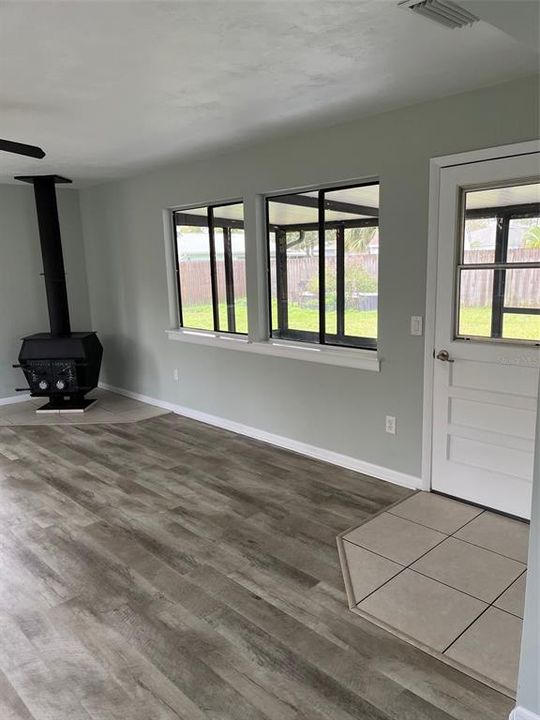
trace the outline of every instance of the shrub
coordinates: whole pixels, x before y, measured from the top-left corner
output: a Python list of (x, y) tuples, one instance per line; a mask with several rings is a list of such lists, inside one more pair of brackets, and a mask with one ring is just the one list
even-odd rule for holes
[[(345, 275), (345, 296), (346, 300), (351, 301), (358, 293), (376, 293), (378, 286), (377, 278), (368, 273), (368, 272), (358, 264), (348, 268)], [(327, 302), (335, 301), (336, 289), (336, 278), (333, 272), (331, 277), (327, 277), (325, 286), (326, 292)], [(317, 293), (319, 287), (318, 276), (314, 275), (309, 282), (307, 288), (310, 292)]]

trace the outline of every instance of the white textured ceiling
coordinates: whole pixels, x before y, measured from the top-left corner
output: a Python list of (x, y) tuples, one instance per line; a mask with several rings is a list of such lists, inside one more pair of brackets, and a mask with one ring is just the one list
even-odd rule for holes
[(304, 125), (321, 125), (486, 85), (537, 72), (538, 58), (533, 49), (484, 21), (462, 30), (449, 30), (398, 6), (396, 0), (200, 0), (193, 2), (78, 0), (0, 0), (0, 137), (43, 146), (48, 157), (40, 161), (0, 153), (0, 179), (8, 180), (16, 173), (57, 172), (84, 183), (129, 174), (150, 165)]
[(513, 186), (484, 190), (470, 191), (466, 193), (466, 209), (474, 209), (496, 207), (534, 203), (540, 203), (540, 183)]

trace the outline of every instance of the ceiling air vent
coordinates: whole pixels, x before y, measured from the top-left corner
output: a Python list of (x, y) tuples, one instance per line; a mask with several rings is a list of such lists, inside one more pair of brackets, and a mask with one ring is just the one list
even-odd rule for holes
[(461, 28), (470, 25), (479, 20), (475, 15), (469, 12), (450, 0), (404, 0), (398, 4), (402, 7), (408, 8), (421, 15), (447, 27), (452, 28)]

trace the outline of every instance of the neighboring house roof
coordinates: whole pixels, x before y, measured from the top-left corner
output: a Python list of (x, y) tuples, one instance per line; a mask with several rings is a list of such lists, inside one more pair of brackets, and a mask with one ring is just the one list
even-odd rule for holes
[[(464, 244), (465, 250), (490, 250), (495, 248), (495, 237), (496, 231), (495, 222), (493, 225), (488, 227), (475, 229), (467, 229), (465, 233)], [(508, 247), (512, 249), (523, 247), (522, 240), (524, 231), (524, 227), (520, 227), (516, 222), (510, 223), (508, 241)]]

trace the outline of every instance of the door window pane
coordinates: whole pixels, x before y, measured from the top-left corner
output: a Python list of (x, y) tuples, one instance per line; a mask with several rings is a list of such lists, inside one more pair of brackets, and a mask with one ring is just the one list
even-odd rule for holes
[(531, 308), (540, 309), (540, 268), (521, 268), (507, 269), (505, 275), (505, 285), (504, 308)]
[(510, 219), (509, 227), (508, 248), (508, 262), (540, 262), (540, 220), (537, 216), (530, 218), (522, 218)]
[(502, 337), (508, 339), (512, 339), (536, 341), (540, 341), (540, 268), (515, 268), (506, 270), (505, 281), (503, 330)]
[[(503, 187), (465, 191), (465, 217), (458, 274), (458, 291), (457, 336), (476, 339), (537, 341), (539, 335), (540, 309), (540, 182), (529, 182)], [(472, 265), (492, 265), (491, 269), (466, 269)]]
[(473, 218), (465, 220), (463, 243), (463, 264), (476, 264), (491, 263), (495, 262), (496, 231), (497, 225), (497, 220), (494, 216), (490, 218)]
[(540, 342), (540, 314), (517, 314), (505, 313), (503, 321), (503, 338), (507, 339), (526, 340)]
[(472, 270), (461, 270), (460, 279), (459, 305), (458, 312), (458, 335), (462, 337), (490, 337), (492, 325), (492, 303), (494, 270), (470, 269)]

